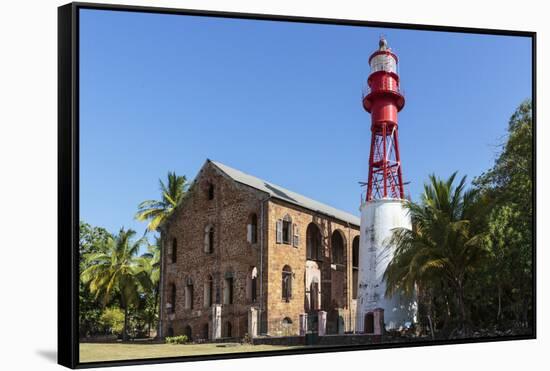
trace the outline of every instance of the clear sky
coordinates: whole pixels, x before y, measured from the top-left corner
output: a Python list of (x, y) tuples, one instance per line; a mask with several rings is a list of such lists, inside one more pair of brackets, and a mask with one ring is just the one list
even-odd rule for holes
[(406, 98), (405, 107), (399, 116), (401, 158), (407, 194), (417, 200), (429, 173), (446, 177), (457, 170), (471, 179), (491, 167), (505, 135), (509, 117), (520, 103), (531, 96), (531, 46), (529, 38), (343, 26), (305, 24), (91, 10), (81, 10), (80, 81), (80, 181), (81, 219), (114, 232), (124, 225), (143, 233), (146, 224), (133, 220), (139, 202), (159, 198), (158, 180), (173, 170), (192, 180), (207, 158), (218, 161), (333, 206), (357, 215), (361, 191), (358, 182), (367, 179), (371, 116), (361, 108), (361, 92), (369, 72), (368, 57), (377, 47), (380, 34), (386, 35), (389, 45), (399, 55), (401, 79)]

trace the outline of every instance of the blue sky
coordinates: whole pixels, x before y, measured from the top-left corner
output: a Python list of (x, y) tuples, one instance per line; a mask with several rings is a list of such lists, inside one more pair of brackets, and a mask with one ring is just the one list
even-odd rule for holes
[(401, 158), (407, 194), (416, 200), (429, 173), (446, 177), (457, 170), (471, 179), (491, 167), (505, 136), (509, 117), (520, 103), (531, 96), (531, 42), (529, 38), (360, 27), (290, 23), (92, 10), (81, 10), (80, 51), (80, 219), (116, 232), (122, 225), (142, 233), (146, 225), (132, 219), (141, 200), (159, 198), (158, 180), (172, 170), (193, 179), (207, 157), (357, 215), (361, 191), (358, 182), (367, 179), (370, 117), (361, 107), (361, 91), (369, 72), (368, 57), (376, 48), (380, 34), (386, 35), (390, 46), (399, 55), (401, 79), (406, 98), (405, 107), (399, 116)]

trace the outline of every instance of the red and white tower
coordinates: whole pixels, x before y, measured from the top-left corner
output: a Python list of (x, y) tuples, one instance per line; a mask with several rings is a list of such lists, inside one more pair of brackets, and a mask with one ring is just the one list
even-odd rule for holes
[(398, 59), (388, 46), (386, 40), (382, 38), (379, 43), (379, 47), (369, 58), (370, 72), (367, 91), (363, 98), (363, 108), (371, 114), (371, 143), (366, 197), (362, 198), (360, 209), (361, 213), (358, 290), (356, 313), (356, 331), (367, 333), (381, 333), (384, 329), (394, 329), (414, 322), (416, 318), (416, 298), (407, 298), (397, 294), (387, 298), (384, 273), (394, 254), (395, 248), (390, 241), (395, 228), (411, 229), (411, 219), (405, 206), (403, 182), (398, 137), (398, 113), (404, 106), (405, 100), (400, 88), (400, 80), (397, 69)]
[(400, 90), (400, 83), (397, 69), (398, 59), (388, 46), (386, 40), (382, 38), (379, 43), (379, 48), (370, 56), (369, 61), (371, 70), (368, 80), (367, 92), (363, 99), (363, 108), (371, 114), (371, 143), (369, 159), (369, 169), (367, 187), (366, 202), (375, 198), (389, 198), (404, 199), (404, 192), (398, 138), (398, 113), (404, 106), (405, 100)]

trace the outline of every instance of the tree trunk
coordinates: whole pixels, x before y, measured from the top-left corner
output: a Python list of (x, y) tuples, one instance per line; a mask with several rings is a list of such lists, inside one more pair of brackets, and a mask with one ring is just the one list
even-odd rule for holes
[(464, 292), (463, 285), (460, 281), (457, 285), (457, 295), (459, 310), (460, 319), (464, 335), (468, 335), (466, 334), (467, 328), (467, 322), (465, 306), (464, 299)]
[(123, 341), (127, 341), (128, 339), (128, 331), (127, 333), (128, 325), (128, 310), (126, 305), (125, 304), (124, 313), (124, 320), (123, 337)]
[(528, 320), (529, 314), (528, 316), (529, 310), (529, 298), (525, 296), (524, 296), (523, 300), (522, 311), (522, 327), (527, 328), (529, 325), (529, 318)]
[(497, 319), (497, 323), (500, 323), (501, 316), (502, 310), (501, 301), (502, 291), (500, 283), (498, 286), (498, 304)]
[(430, 330), (432, 340), (435, 340), (435, 335), (434, 328), (432, 322), (431, 316), (429, 314), (427, 317), (428, 319)]
[[(151, 337), (151, 329), (153, 320), (155, 315), (157, 311), (158, 301), (159, 294), (159, 290), (157, 288), (154, 293), (154, 303), (153, 312), (150, 319), (149, 326), (149, 337)], [(158, 336), (158, 333), (157, 334)]]

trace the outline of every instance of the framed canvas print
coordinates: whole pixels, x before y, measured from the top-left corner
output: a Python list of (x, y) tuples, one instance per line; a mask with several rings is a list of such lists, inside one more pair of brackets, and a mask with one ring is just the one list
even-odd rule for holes
[(59, 7), (59, 337), (59, 363), (70, 368), (298, 354), (535, 338), (535, 130), (536, 126), (535, 63), (536, 33), (524, 31), (463, 28), (364, 21), (77, 3)]

